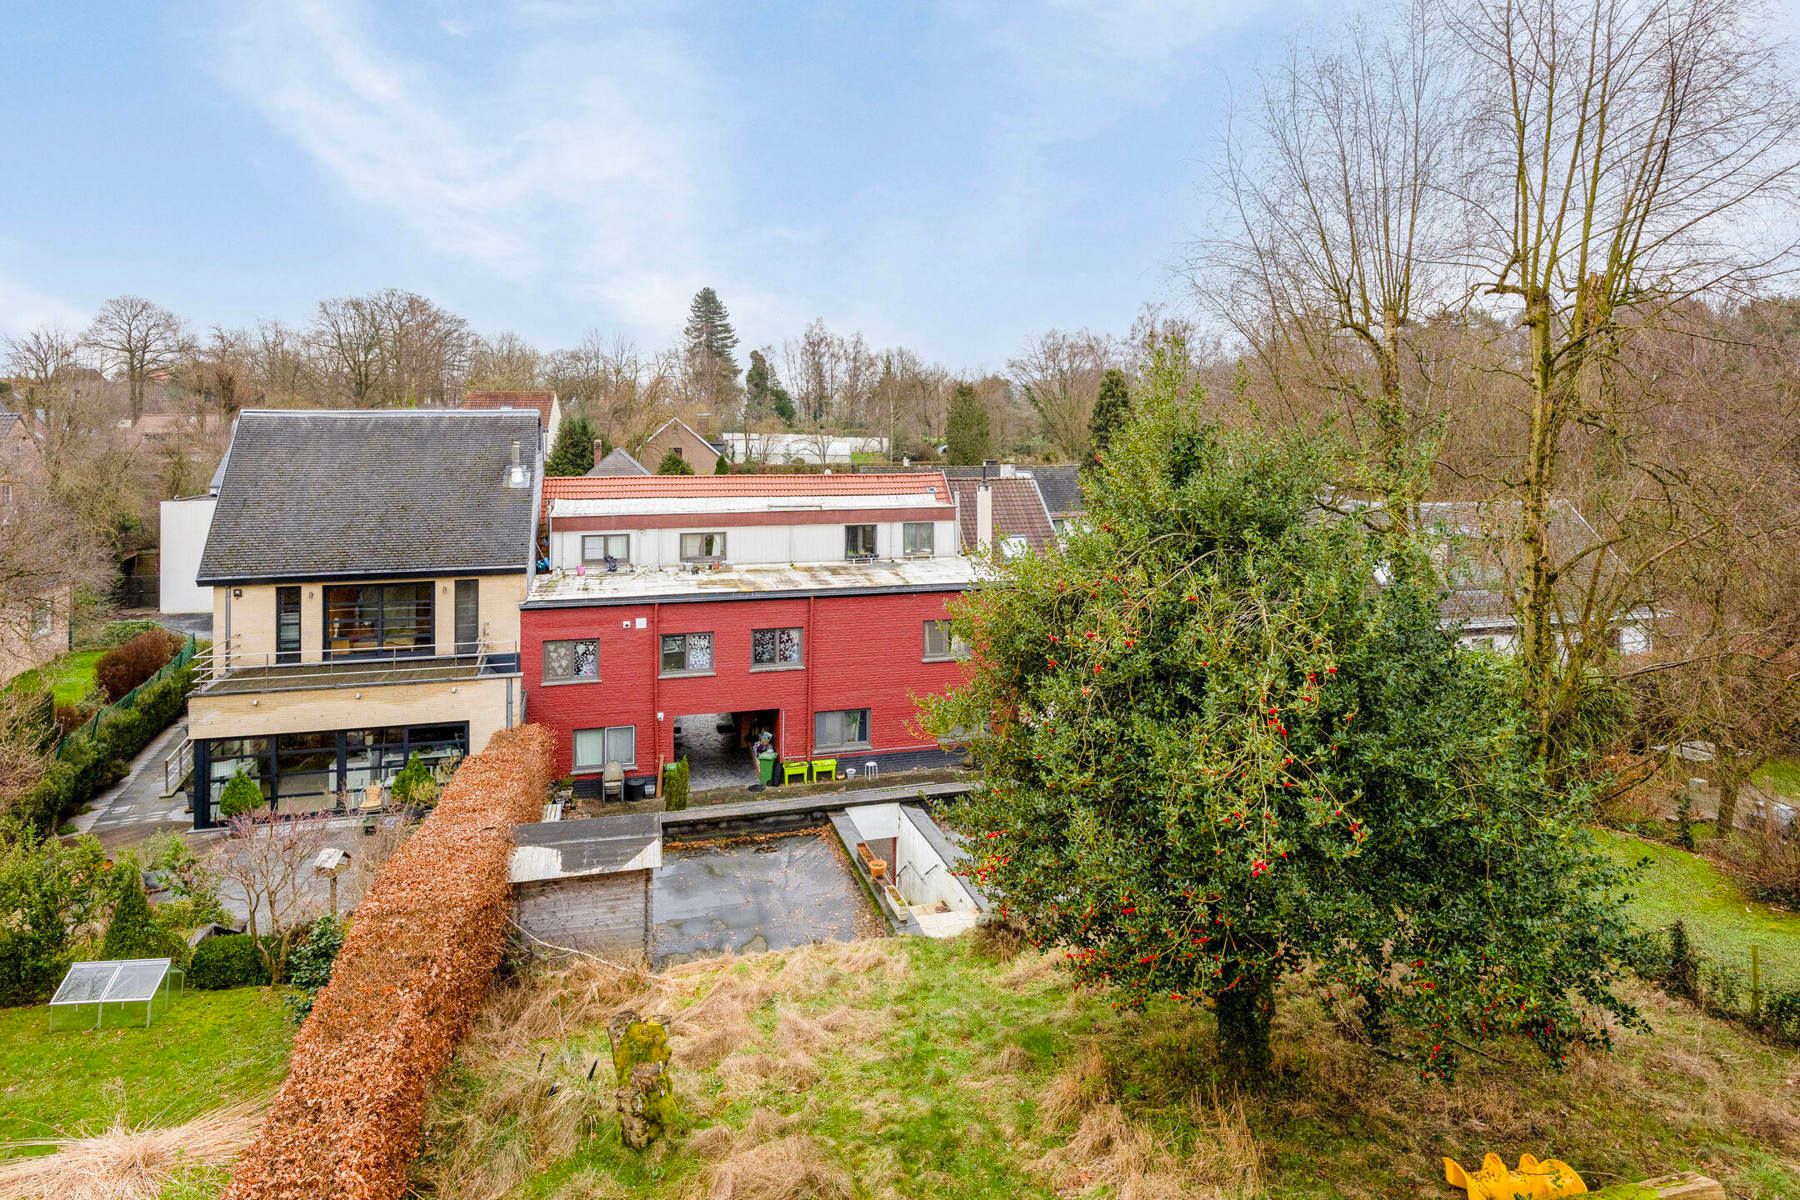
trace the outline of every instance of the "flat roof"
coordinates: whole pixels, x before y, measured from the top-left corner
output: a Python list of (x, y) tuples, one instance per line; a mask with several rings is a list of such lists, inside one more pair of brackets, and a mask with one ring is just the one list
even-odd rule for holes
[(966, 590), (976, 585), (981, 567), (976, 561), (958, 555), (931, 558), (800, 564), (762, 564), (708, 568), (626, 569), (614, 574), (593, 571), (580, 576), (565, 569), (535, 577), (524, 606), (544, 607), (664, 602), (744, 600), (829, 594), (839, 595)]

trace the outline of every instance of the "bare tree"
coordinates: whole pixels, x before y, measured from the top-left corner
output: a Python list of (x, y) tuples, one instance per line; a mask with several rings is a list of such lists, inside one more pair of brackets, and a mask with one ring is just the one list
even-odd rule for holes
[(1430, 16), (1416, 0), (1389, 31), (1354, 24), (1338, 49), (1295, 54), (1264, 82), (1240, 137), (1227, 140), (1221, 181), (1228, 217), (1221, 231), (1194, 247), (1189, 274), (1210, 310), (1245, 341), (1284, 401), (1308, 405), (1315, 394), (1337, 398), (1363, 444), (1355, 483), (1382, 497), (1402, 520), (1429, 484), (1434, 423), (1416, 370), (1428, 356), (1416, 333), (1417, 312), (1432, 299), (1458, 225), (1447, 195), (1457, 109), (1452, 71)]
[(350, 297), (320, 302), (308, 339), (311, 350), (319, 362), (325, 379), (329, 385), (354, 407), (378, 407), (383, 401), (382, 386), (385, 367), (380, 320), (366, 299)]
[(275, 983), (283, 982), (288, 953), (298, 925), (322, 908), (312, 886), (312, 864), (326, 844), (326, 820), (322, 817), (284, 818), (266, 810), (232, 819), (226, 837), (216, 849), (211, 867), (245, 905), (247, 928)]
[(172, 372), (189, 340), (181, 320), (171, 312), (141, 297), (128, 295), (107, 300), (83, 337), (83, 343), (97, 355), (104, 368), (118, 372), (128, 384), (131, 416), (133, 423), (143, 415), (146, 383)]
[(1085, 457), (1093, 409), (1105, 371), (1117, 362), (1116, 348), (1110, 338), (1083, 330), (1072, 334), (1054, 330), (1028, 342), (1018, 357), (1008, 363), (1013, 383), (1038, 417), (1045, 440), (1064, 457), (1078, 459)]
[[(1555, 762), (1559, 732), (1576, 718), (1588, 674), (1607, 650), (1605, 607), (1590, 608), (1572, 623), (1564, 605), (1565, 579), (1606, 552), (1608, 531), (1585, 547), (1557, 547), (1550, 533), (1573, 430), (1613, 437), (1625, 382), (1622, 350), (1636, 333), (1675, 316), (1690, 296), (1748, 291), (1788, 263), (1792, 244), (1760, 245), (1749, 234), (1749, 221), (1786, 208), (1800, 174), (1800, 108), (1782, 50), (1741, 0), (1470, 0), (1448, 13), (1459, 44), (1473, 62), (1462, 84), (1471, 102), (1464, 201), (1476, 234), (1467, 266), (1501, 313), (1517, 320), (1525, 338), (1520, 356), (1504, 365), (1523, 385), (1528, 422), (1511, 481), (1521, 502), (1518, 535), (1525, 556), (1518, 597), (1525, 700), (1541, 756)], [(1632, 448), (1620, 437), (1616, 451), (1629, 460)], [(1635, 463), (1654, 476), (1655, 463)]]
[(36, 392), (64, 383), (72, 369), (79, 365), (80, 340), (76, 335), (53, 327), (38, 327), (16, 338), (8, 339), (6, 363), (8, 373), (24, 383), (27, 405), (34, 404)]
[(474, 338), (468, 369), (467, 387), (509, 390), (531, 389), (540, 386), (544, 355), (517, 333), (503, 332), (490, 339)]

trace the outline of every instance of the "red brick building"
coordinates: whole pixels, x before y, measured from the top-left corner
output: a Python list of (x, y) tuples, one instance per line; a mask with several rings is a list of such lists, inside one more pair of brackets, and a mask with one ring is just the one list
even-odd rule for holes
[(754, 768), (750, 746), (765, 732), (783, 761), (836, 758), (840, 770), (876, 762), (888, 769), (945, 761), (945, 752), (916, 726), (916, 697), (953, 688), (962, 672), (945, 623), (947, 602), (975, 583), (975, 565), (959, 552), (955, 505), (942, 475), (661, 477), (545, 481), (549, 572), (536, 578), (522, 610), (521, 645), (529, 718), (557, 730), (561, 769), (578, 776), (596, 775), (614, 761), (631, 777), (655, 776), (662, 763), (681, 756), (714, 762), (713, 779), (749, 782)]

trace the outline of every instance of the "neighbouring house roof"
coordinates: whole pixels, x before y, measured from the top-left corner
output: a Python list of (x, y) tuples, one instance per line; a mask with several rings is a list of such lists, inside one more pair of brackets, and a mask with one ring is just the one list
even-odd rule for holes
[(513, 827), (514, 846), (509, 865), (509, 879), (514, 884), (657, 869), (661, 864), (661, 825), (658, 813), (608, 815), (594, 818), (520, 825)]
[(935, 558), (790, 564), (722, 564), (716, 568), (626, 569), (616, 573), (556, 571), (534, 577), (525, 607), (558, 607), (656, 602), (757, 600), (825, 595), (848, 595), (967, 590), (976, 584), (981, 564), (964, 556)]
[(648, 476), (652, 473), (642, 463), (623, 448), (614, 448), (603, 457), (585, 476), (590, 478), (607, 477), (633, 477)]
[(24, 420), (18, 413), (0, 410), (0, 435), (11, 431), (15, 423), (20, 423)]
[[(1041, 553), (1056, 540), (1049, 512), (1035, 480), (1028, 475), (1016, 474), (1009, 476), (990, 476), (987, 482), (992, 494), (994, 527), (993, 536), (996, 544), (1010, 537), (1024, 537), (1032, 551)], [(977, 496), (982, 481), (978, 475), (972, 478), (963, 477), (948, 479), (948, 485), (956, 498), (962, 546), (966, 553), (975, 551), (979, 542), (977, 527)]]
[[(530, 411), (408, 410), (249, 410), (239, 413), (197, 579), (203, 586), (259, 581), (525, 571), (531, 562), (537, 506), (538, 416)], [(527, 487), (506, 486), (515, 445), (521, 447)]]
[(1073, 464), (1054, 464), (1050, 465), (1035, 465), (1024, 469), (1037, 483), (1047, 508), (1054, 518), (1085, 512), (1085, 503), (1081, 488), (1079, 467)]
[[(1521, 568), (1518, 528), (1522, 508), (1517, 500), (1427, 501), (1419, 505), (1420, 530), (1440, 539), (1440, 560), (1450, 587), (1440, 606), (1444, 618), (1478, 627), (1508, 627), (1516, 622), (1511, 599)], [(1611, 576), (1625, 568), (1611, 548), (1601, 549), (1603, 539), (1570, 499), (1553, 498), (1548, 508), (1547, 541), (1561, 578), (1557, 590), (1564, 608), (1578, 609), (1589, 586), (1597, 582), (1604, 590)]]
[(711, 448), (717, 454), (723, 455), (726, 446), (722, 440), (716, 441), (706, 438), (681, 418), (677, 417), (669, 420), (643, 439), (638, 448), (641, 453), (643, 447), (652, 442), (672, 426), (679, 426), (695, 439)]
[(460, 407), (464, 409), (481, 410), (529, 409), (538, 412), (544, 426), (548, 428), (556, 400), (556, 393), (551, 390), (481, 390), (464, 392)]

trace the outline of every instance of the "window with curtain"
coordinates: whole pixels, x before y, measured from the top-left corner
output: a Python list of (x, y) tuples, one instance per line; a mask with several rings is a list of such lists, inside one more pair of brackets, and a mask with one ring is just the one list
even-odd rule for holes
[(934, 553), (934, 525), (929, 522), (906, 522), (903, 529), (904, 554), (908, 557), (931, 557)]
[(781, 667), (802, 665), (802, 632), (799, 627), (789, 628), (753, 630), (752, 635), (752, 667)]
[(824, 711), (815, 714), (815, 750), (865, 748), (869, 745), (870, 711), (865, 708), (856, 710)]
[(629, 550), (629, 534), (593, 534), (582, 536), (582, 559), (585, 566), (605, 566), (609, 558), (617, 566), (628, 565), (630, 561)]
[(661, 673), (665, 675), (712, 672), (714, 665), (712, 632), (664, 635), (661, 640)]
[(546, 683), (598, 680), (598, 639), (569, 639), (565, 640), (547, 640), (543, 645), (543, 678)]
[(576, 730), (573, 735), (573, 772), (603, 771), (606, 763), (616, 761), (626, 768), (636, 768), (636, 726), (622, 726)]
[(683, 561), (707, 561), (722, 560), (725, 556), (725, 534), (721, 532), (708, 532), (704, 533), (683, 533), (680, 539), (680, 554)]

